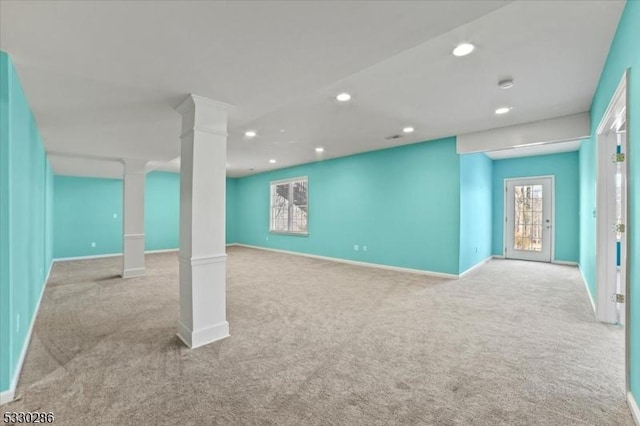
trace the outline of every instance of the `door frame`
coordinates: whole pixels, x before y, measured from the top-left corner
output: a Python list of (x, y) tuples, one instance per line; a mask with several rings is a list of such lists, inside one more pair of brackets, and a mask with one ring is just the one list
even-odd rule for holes
[[(555, 175), (539, 175), (535, 176), (519, 176), (504, 178), (503, 183), (503, 187), (505, 190), (504, 195), (506, 191), (508, 181), (532, 179), (544, 179), (548, 178), (551, 179), (551, 194), (550, 201), (551, 199), (550, 213), (552, 224), (550, 239), (551, 246), (550, 249), (550, 263), (555, 262), (555, 228), (556, 224), (555, 209)], [(508, 204), (506, 195), (503, 198), (503, 251), (502, 255), (506, 260), (507, 256), (506, 250), (508, 242), (507, 235), (507, 206)]]
[(607, 171), (606, 163), (607, 159), (601, 157), (608, 132), (619, 117), (623, 114), (626, 122), (625, 180), (626, 184), (625, 193), (626, 200), (625, 217), (626, 222), (624, 251), (626, 256), (624, 277), (625, 299), (624, 307), (625, 313), (625, 387), (627, 394), (630, 390), (630, 324), (631, 320), (630, 309), (631, 301), (629, 267), (630, 251), (631, 246), (629, 233), (631, 222), (629, 197), (630, 191), (629, 173), (630, 169), (630, 120), (629, 107), (630, 103), (629, 80), (629, 69), (626, 69), (596, 130), (596, 199), (596, 269), (596, 318), (602, 322), (608, 310), (606, 293), (607, 295), (608, 285), (603, 284), (603, 276), (606, 281), (606, 263), (607, 259), (606, 252), (600, 249), (600, 244), (612, 235), (606, 221), (607, 217), (598, 213), (606, 210), (607, 194), (602, 192), (607, 188), (601, 181), (600, 176)]

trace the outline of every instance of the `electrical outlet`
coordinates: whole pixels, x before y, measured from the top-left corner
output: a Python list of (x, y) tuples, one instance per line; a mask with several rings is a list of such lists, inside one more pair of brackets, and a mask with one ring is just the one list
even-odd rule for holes
[(354, 251), (359, 251), (359, 245), (354, 245), (353, 247)]
[(267, 235), (266, 240), (267, 241), (269, 241), (269, 237)]
[(91, 247), (94, 248), (96, 247), (96, 243), (95, 242), (91, 242)]
[(364, 245), (362, 248), (365, 253), (367, 250), (367, 245)]
[(117, 213), (113, 213), (113, 218), (116, 219), (118, 218), (118, 214)]

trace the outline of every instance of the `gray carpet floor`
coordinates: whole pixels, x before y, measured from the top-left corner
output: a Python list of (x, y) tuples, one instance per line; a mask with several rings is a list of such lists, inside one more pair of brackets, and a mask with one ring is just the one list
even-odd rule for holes
[(57, 263), (48, 284), (18, 389), (18, 400), (2, 407), (2, 411), (53, 411), (58, 425), (116, 425), (301, 424), (380, 425), (394, 424), (473, 425), (633, 425), (624, 401), (624, 330), (596, 322), (578, 271), (575, 267), (494, 259), (458, 281), (442, 279), (230, 246), (228, 261), (228, 316), (232, 337), (194, 350), (187, 349), (175, 336), (178, 318), (178, 267), (176, 253), (147, 255), (148, 275), (124, 281), (118, 277), (120, 258), (110, 258)]

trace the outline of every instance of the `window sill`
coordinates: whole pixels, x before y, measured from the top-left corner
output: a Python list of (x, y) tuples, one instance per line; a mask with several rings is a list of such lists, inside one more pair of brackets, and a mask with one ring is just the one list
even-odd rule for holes
[(270, 234), (283, 235), (295, 236), (304, 237), (308, 237), (308, 232), (303, 233), (299, 232), (276, 231), (274, 231), (270, 230), (269, 232)]

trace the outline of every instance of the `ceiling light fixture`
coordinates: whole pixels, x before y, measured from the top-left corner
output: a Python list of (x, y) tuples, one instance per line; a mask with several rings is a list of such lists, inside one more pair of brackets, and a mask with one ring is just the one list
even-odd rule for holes
[(514, 80), (510, 78), (505, 79), (501, 80), (498, 82), (498, 86), (502, 89), (509, 89), (513, 87), (514, 85)]
[(414, 127), (408, 126), (409, 127), (404, 127), (403, 130), (404, 133), (411, 133), (415, 131)]
[(270, 158), (269, 163), (273, 164), (276, 163), (276, 159), (271, 159)]
[(472, 44), (468, 43), (462, 43), (460, 44), (454, 48), (453, 52), (452, 52), (454, 56), (460, 57), (465, 56), (473, 52), (475, 48), (476, 47)]
[(250, 130), (245, 132), (245, 136), (251, 138), (256, 136), (257, 135), (256, 131)]
[(341, 102), (346, 102), (350, 100), (351, 99), (351, 95), (350, 94), (345, 92), (346, 93), (341, 93), (336, 96), (336, 99)]
[(324, 152), (324, 148), (322, 147), (316, 147), (315, 150), (315, 152), (320, 153)]
[(513, 108), (511, 107), (500, 107), (496, 109), (495, 112), (496, 115), (502, 115), (508, 113)]

